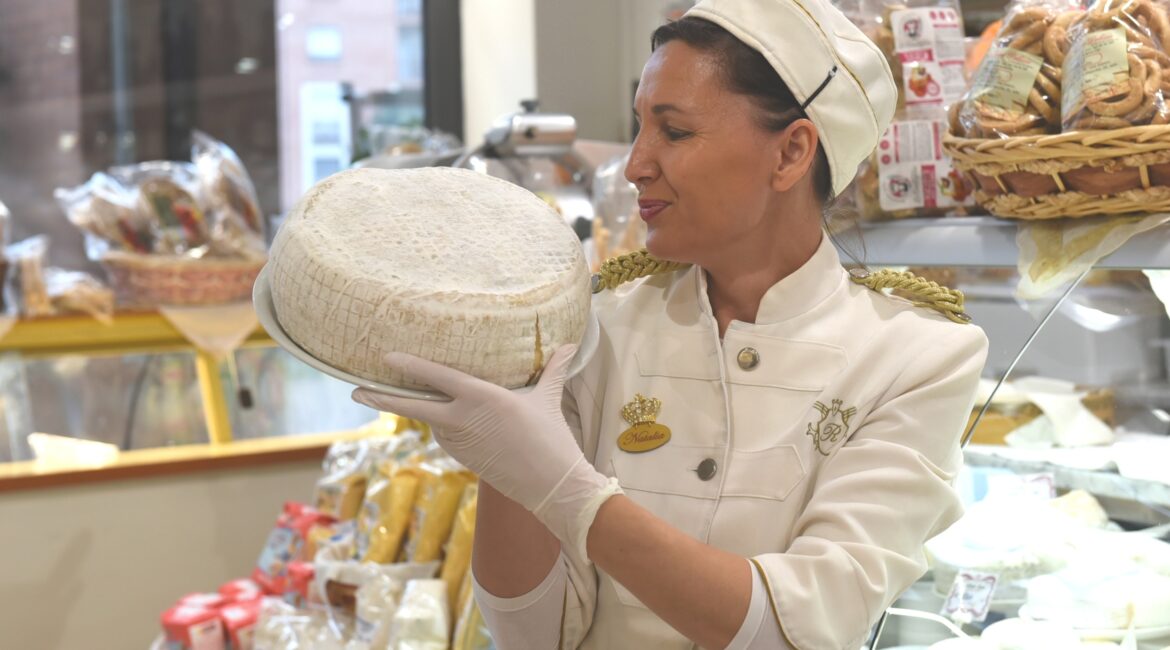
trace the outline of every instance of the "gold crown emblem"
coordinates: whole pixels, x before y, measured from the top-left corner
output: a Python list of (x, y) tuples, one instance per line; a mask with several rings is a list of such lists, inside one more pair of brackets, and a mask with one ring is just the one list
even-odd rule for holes
[(622, 418), (631, 425), (647, 424), (655, 422), (661, 407), (661, 401), (656, 398), (647, 398), (640, 394), (636, 394), (634, 400), (622, 407), (621, 414)]

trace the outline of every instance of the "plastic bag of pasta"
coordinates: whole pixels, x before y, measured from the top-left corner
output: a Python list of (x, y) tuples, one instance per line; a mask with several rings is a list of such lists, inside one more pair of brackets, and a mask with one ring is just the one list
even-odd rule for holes
[(961, 137), (978, 138), (1012, 137), (1059, 133), (1061, 128), (1062, 68), (1069, 46), (1068, 28), (1084, 14), (1069, 0), (1023, 0), (1012, 5), (995, 40), (994, 45), (983, 60), (963, 101), (952, 109), (951, 132)]
[(1167, 107), (1166, 95), (1170, 90), (1170, 78), (1166, 78), (1170, 63), (1165, 47), (1170, 37), (1170, 22), (1163, 4), (1150, 0), (1097, 0), (1070, 28), (1070, 43), (1063, 70), (1062, 123), (1063, 131), (1097, 130), (1170, 123), (1170, 111)]

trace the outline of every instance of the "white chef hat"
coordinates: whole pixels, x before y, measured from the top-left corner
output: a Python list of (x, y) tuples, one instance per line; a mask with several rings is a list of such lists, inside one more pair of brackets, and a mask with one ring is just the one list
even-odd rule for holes
[(892, 119), (896, 104), (898, 90), (884, 55), (860, 30), (827, 0), (701, 0), (685, 15), (707, 20), (723, 27), (745, 44), (761, 53), (776, 71), (818, 129), (831, 172), (833, 196), (840, 194), (854, 178), (859, 164), (872, 152)]

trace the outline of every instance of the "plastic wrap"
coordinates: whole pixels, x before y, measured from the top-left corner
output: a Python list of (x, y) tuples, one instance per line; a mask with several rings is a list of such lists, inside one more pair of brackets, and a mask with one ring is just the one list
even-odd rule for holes
[(450, 536), (444, 550), (444, 560), (440, 575), (440, 579), (446, 582), (450, 611), (455, 612), (459, 611), (457, 602), (459, 591), (470, 566), (473, 546), (477, 512), (478, 492), (478, 484), (473, 482), (465, 488)]
[(360, 510), (368, 482), (371, 451), (369, 443), (363, 440), (332, 443), (323, 462), (325, 474), (317, 483), (315, 495), (315, 502), (317, 510), (341, 520), (349, 520), (355, 518)]
[(56, 268), (49, 268), (44, 271), (44, 285), (51, 307), (52, 313), (85, 313), (105, 324), (112, 324), (115, 307), (115, 299), (114, 292), (97, 279), (87, 273)]
[(1059, 132), (1061, 128), (1062, 68), (1069, 45), (1068, 28), (1084, 14), (1073, 1), (1067, 0), (1024, 0), (1011, 5), (993, 46), (980, 65), (969, 91), (957, 110), (950, 129), (957, 135), (972, 138), (1014, 137)]
[(456, 626), (451, 646), (452, 650), (492, 650), (494, 646), (490, 632), (474, 599), (468, 599), (465, 603)]
[(100, 172), (95, 174), (84, 184), (71, 188), (58, 188), (54, 193), (55, 199), (71, 223), (86, 234), (87, 255), (92, 259), (99, 259), (110, 249), (139, 253), (150, 253), (154, 251), (155, 233), (149, 214), (138, 212), (133, 192), (108, 175)]
[(192, 134), (192, 161), (195, 166), (203, 195), (219, 221), (232, 221), (240, 223), (256, 234), (263, 236), (266, 228), (254, 186), (243, 164), (233, 150), (224, 143), (196, 129)]
[(149, 216), (155, 239), (153, 252), (164, 254), (187, 254), (197, 257), (206, 254), (210, 238), (210, 227), (200, 199), (200, 187), (196, 168), (192, 163), (152, 161), (125, 166), (110, 168), (110, 175), (136, 193), (136, 207), (140, 214)]
[(445, 583), (440, 580), (412, 580), (407, 585), (400, 605), (393, 617), (388, 648), (392, 650), (447, 650), (449, 646), (450, 615), (448, 609)]
[(13, 266), (15, 284), (18, 292), (19, 308), (21, 315), (27, 318), (45, 317), (53, 315), (54, 311), (45, 280), (45, 264), (48, 252), (49, 240), (46, 235), (39, 235), (13, 244), (7, 247), (6, 254)]
[(416, 500), (421, 476), (421, 472), (417, 467), (401, 466), (391, 461), (380, 463), (379, 476), (371, 482), (366, 495), (358, 532), (358, 554), (364, 561), (380, 563), (393, 562), (398, 556), (412, 517), (412, 508)]
[(861, 216), (869, 220), (943, 215), (964, 212), (966, 206), (973, 204), (973, 187), (942, 153), (941, 140), (947, 128), (947, 108), (960, 100), (966, 88), (965, 71), (966, 54), (961, 10), (956, 0), (920, 0), (912, 2), (894, 2), (879, 0), (842, 1), (837, 5), (871, 38), (887, 58), (899, 88), (898, 110), (873, 155), (859, 167), (853, 198)]
[(592, 200), (595, 215), (592, 228), (592, 246), (585, 249), (592, 271), (597, 271), (605, 260), (644, 248), (647, 228), (638, 213), (637, 188), (625, 178), (625, 170), (629, 157), (628, 153), (607, 161), (595, 171), (593, 183)]
[(440, 559), (443, 544), (447, 541), (453, 526), (458, 507), (465, 488), (476, 479), (474, 475), (453, 461), (440, 459), (420, 465), (421, 472), (420, 483), (410, 526), (410, 532), (405, 551), (405, 559), (414, 562), (425, 562)]
[(1166, 44), (1170, 34), (1170, 25), (1164, 5), (1150, 0), (1097, 0), (1069, 29), (1070, 44), (1063, 68), (1062, 125), (1065, 132), (1084, 130), (1113, 129), (1170, 122), (1165, 94), (1170, 91), (1170, 80), (1167, 76), (1170, 60), (1166, 53)]

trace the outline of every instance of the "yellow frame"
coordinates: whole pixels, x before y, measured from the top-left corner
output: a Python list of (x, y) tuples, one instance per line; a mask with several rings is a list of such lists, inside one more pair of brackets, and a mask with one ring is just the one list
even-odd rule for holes
[[(0, 341), (0, 352), (19, 352), (23, 357), (36, 358), (71, 354), (106, 355), (127, 354), (152, 354), (193, 349), (207, 430), (211, 444), (226, 444), (233, 439), (221, 371), (223, 360), (215, 355), (198, 349), (160, 314), (153, 312), (116, 314), (112, 324), (105, 325), (87, 316), (68, 316), (19, 321)], [(272, 339), (259, 326), (245, 341), (246, 347), (272, 345)]]

